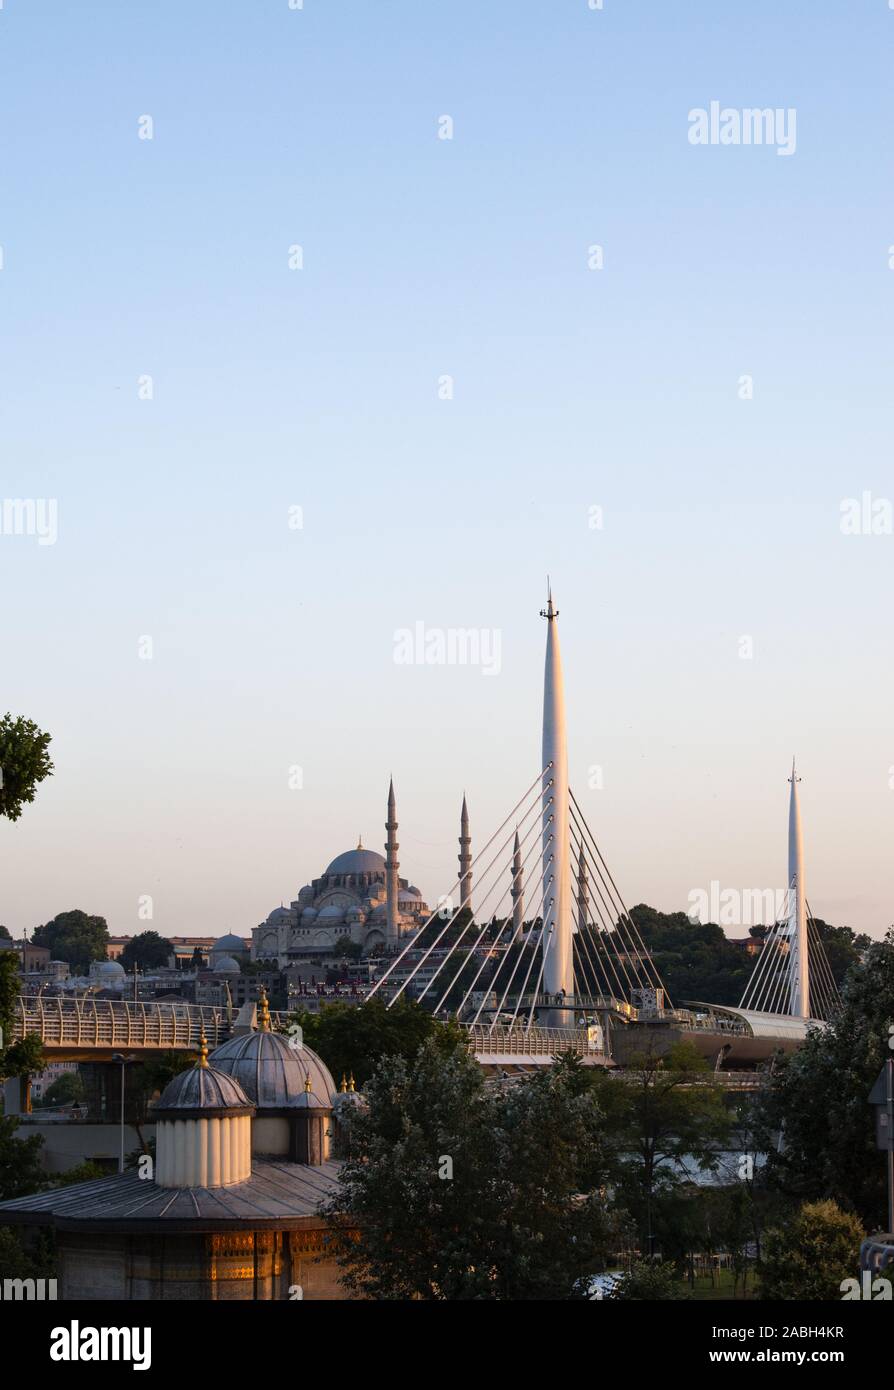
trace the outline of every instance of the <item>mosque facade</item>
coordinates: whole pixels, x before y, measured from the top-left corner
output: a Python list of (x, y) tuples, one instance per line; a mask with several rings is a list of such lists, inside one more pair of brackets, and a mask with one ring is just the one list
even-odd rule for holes
[[(399, 875), (396, 805), (393, 784), (389, 788), (387, 808), (385, 856), (359, 843), (355, 849), (339, 854), (318, 877), (303, 887), (288, 907), (280, 905), (252, 932), (251, 956), (254, 961), (275, 961), (280, 969), (303, 958), (332, 952), (345, 938), (361, 946), (365, 955), (394, 951), (427, 922), (432, 912), (418, 888)], [(460, 884), (464, 904), (470, 903), (472, 888), (472, 859), (468, 812), (464, 798), (461, 819), (460, 850)]]

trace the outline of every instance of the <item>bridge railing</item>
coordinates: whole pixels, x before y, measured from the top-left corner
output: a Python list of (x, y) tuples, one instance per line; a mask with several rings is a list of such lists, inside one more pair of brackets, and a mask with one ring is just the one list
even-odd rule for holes
[(462, 1026), (467, 1035), (468, 1050), (475, 1055), (489, 1054), (493, 1055), (548, 1056), (570, 1052), (591, 1055), (602, 1051), (595, 1038), (587, 1029), (524, 1027), (512, 1027), (501, 1025), (466, 1024)]
[(91, 998), (41, 997), (19, 996), (15, 1011), (15, 1039), (31, 1033), (38, 1034), (46, 1047), (198, 1049), (203, 1032), (210, 1049), (230, 1036), (230, 1022), (225, 1011), (217, 1008), (171, 1002), (100, 1000)]

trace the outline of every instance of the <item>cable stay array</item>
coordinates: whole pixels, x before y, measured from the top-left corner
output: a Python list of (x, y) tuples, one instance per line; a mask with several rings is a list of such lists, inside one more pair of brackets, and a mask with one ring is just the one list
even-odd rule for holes
[[(788, 903), (785, 916), (770, 928), (740, 1002), (740, 1009), (776, 1015), (793, 1014), (794, 985), (791, 967), (792, 945), (796, 930), (794, 884), (790, 883), (787, 892)], [(809, 1018), (828, 1023), (841, 1008), (841, 997), (815, 919), (808, 903), (806, 915), (809, 971)]]
[[(473, 861), (474, 903), (462, 900), (463, 878), (457, 879), (419, 930), (415, 931), (369, 993), (379, 993), (391, 1009), (402, 996), (412, 997), (439, 1018), (452, 1017), (477, 1029), (537, 1029), (538, 1014), (559, 1008), (579, 1027), (592, 1023), (595, 1010), (613, 1009), (631, 1016), (636, 1011), (670, 1008), (665, 988), (574, 795), (568, 791), (568, 866), (565, 890), (571, 908), (565, 920), (553, 910), (558, 890), (553, 765), (547, 763)], [(544, 991), (544, 973), (562, 929), (572, 936), (573, 994), (550, 995)]]

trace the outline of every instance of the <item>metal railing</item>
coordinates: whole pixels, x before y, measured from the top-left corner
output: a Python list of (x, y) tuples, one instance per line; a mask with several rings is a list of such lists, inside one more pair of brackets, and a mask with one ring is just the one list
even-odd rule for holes
[(548, 1056), (571, 1052), (591, 1055), (603, 1051), (592, 1040), (586, 1029), (573, 1029), (495, 1025), (492, 1029), (489, 1025), (480, 1024), (470, 1025), (460, 1025), (467, 1033), (468, 1050), (475, 1055), (487, 1054), (491, 1055)]
[[(210, 1049), (229, 1038), (238, 1010), (176, 1002), (99, 1000), (88, 996), (70, 997), (19, 996), (16, 1003), (14, 1022), (14, 1039), (20, 1039), (28, 1034), (38, 1034), (46, 1049), (67, 1048), (101, 1049), (116, 1048), (166, 1050), (197, 1050), (203, 1033)], [(287, 1013), (272, 1013), (271, 1020), (275, 1026), (286, 1026)]]

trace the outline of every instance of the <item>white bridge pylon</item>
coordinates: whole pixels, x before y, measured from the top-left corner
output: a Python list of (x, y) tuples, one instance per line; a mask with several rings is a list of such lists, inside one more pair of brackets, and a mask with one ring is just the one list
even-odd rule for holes
[(488, 842), (467, 867), (476, 881), (475, 913), (464, 903), (460, 877), (420, 930), (412, 935), (369, 994), (381, 991), (390, 1007), (407, 991), (439, 1016), (453, 1016), (476, 1027), (568, 1030), (594, 1024), (596, 1011), (664, 1010), (666, 991), (569, 786), (563, 677), (557, 625), (558, 613), (550, 592), (542, 615), (547, 621), (542, 731), (542, 769)]
[(793, 759), (790, 781), (788, 880), (784, 918), (770, 927), (739, 1007), (753, 1012), (797, 1017), (807, 1021), (829, 1021), (841, 1004), (840, 995), (806, 896), (803, 837), (798, 786), (800, 782)]

